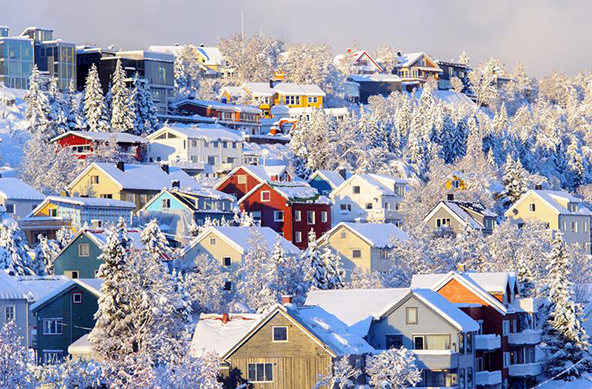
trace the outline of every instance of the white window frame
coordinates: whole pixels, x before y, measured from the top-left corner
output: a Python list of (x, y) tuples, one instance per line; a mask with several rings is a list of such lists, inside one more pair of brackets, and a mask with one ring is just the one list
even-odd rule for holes
[(294, 221), (296, 222), (300, 222), (301, 220), (301, 212), (300, 210), (296, 210), (294, 213)]
[[(16, 306), (14, 305), (8, 305), (4, 307), (4, 321), (7, 322), (12, 321), (16, 321)], [(9, 315), (9, 310), (13, 311), (11, 315)], [(8, 316), (13, 316), (11, 317)]]
[(347, 239), (347, 233), (345, 231), (341, 231), (340, 235), (340, 239)]
[[(43, 318), (42, 321), (42, 327), (43, 325), (42, 331), (43, 335), (54, 336), (59, 336), (63, 335), (63, 318)], [(47, 323), (54, 323), (55, 329), (59, 332), (49, 332), (46, 330), (48, 330), (52, 329), (50, 324), (48, 325)]]
[[(45, 364), (49, 364), (58, 362), (62, 359), (63, 355), (63, 351), (61, 350), (42, 350), (43, 359), (43, 363)], [(49, 358), (50, 355), (53, 355), (53, 358)]]
[[(361, 258), (362, 256), (362, 250), (360, 249), (352, 249), (352, 258)], [(356, 253), (359, 253), (358, 257), (357, 255), (356, 257)]]
[[(260, 201), (263, 202), (270, 202), (271, 200), (271, 192), (269, 191), (261, 191), (260, 196)], [(264, 194), (267, 194), (268, 198), (266, 199), (264, 199)]]
[(502, 332), (503, 336), (507, 336), (510, 332), (510, 321), (508, 320), (503, 320), (502, 323)]
[(246, 175), (242, 174), (237, 176), (237, 183), (240, 184), (245, 184), (247, 183), (247, 179)]
[[(405, 312), (405, 323), (408, 325), (417, 325), (419, 321), (419, 316), (418, 307), (406, 307)], [(414, 322), (410, 320), (409, 312), (412, 312), (410, 311), (415, 311), (415, 320)], [(425, 343), (424, 346), (425, 348)]]
[[(222, 263), (224, 267), (230, 267), (232, 264), (232, 258), (230, 257), (223, 257), (222, 259)], [(226, 264), (226, 262), (227, 258), (229, 260), (228, 262), (230, 263)]]
[[(81, 292), (74, 292), (76, 293), (72, 293), (72, 303), (75, 304), (81, 304), (83, 303), (82, 294)], [(75, 298), (78, 297), (79, 297), (79, 300)]]
[[(314, 225), (316, 224), (315, 211), (307, 211), (307, 224), (310, 225)], [(312, 215), (312, 218), (309, 217)]]
[[(274, 382), (274, 371), (273, 366), (274, 364), (270, 362), (256, 362), (252, 363), (248, 363), (247, 366), (247, 370), (246, 375), (247, 373), (247, 379), (252, 383), (269, 383)], [(272, 374), (271, 380), (264, 380), (260, 381), (260, 380), (249, 378), (249, 366), (251, 365), (255, 365), (255, 374), (257, 370), (257, 365), (264, 365), (264, 374), (263, 374), (265, 377), (265, 365), (270, 365)]]
[(210, 237), (209, 239), (209, 243), (212, 247), (213, 246), (217, 245), (217, 238), (215, 237)]
[(511, 357), (510, 352), (504, 352), (503, 355), (503, 366), (504, 368), (508, 368), (510, 366), (511, 362)]
[(536, 204), (534, 203), (530, 203), (529, 206), (529, 212), (536, 212)]
[(438, 228), (446, 227), (450, 227), (451, 223), (451, 219), (449, 218), (436, 218), (435, 221), (435, 227)]
[[(81, 257), (90, 257), (90, 247), (89, 243), (81, 243), (79, 244), (78, 245), (78, 256)], [(85, 250), (82, 249), (85, 248)]]
[(327, 223), (328, 221), (328, 212), (326, 211), (322, 211), (321, 214), (321, 222), (323, 223)]
[(274, 211), (274, 221), (277, 222), (283, 222), (284, 220), (284, 212), (282, 211)]
[(297, 243), (301, 243), (302, 241), (302, 232), (300, 231), (295, 231), (295, 242)]
[(576, 233), (578, 232), (578, 225), (577, 221), (572, 221), (571, 224), (571, 232)]
[[(288, 326), (272, 326), (272, 342), (275, 343), (287, 343), (289, 340), (289, 335)], [(286, 332), (286, 340), (276, 340), (275, 337), (275, 329), (278, 328), (285, 328)]]

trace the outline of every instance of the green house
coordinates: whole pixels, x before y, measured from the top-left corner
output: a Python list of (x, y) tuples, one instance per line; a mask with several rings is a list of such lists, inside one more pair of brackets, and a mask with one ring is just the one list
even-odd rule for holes
[(37, 328), (34, 344), (37, 364), (53, 363), (61, 360), (68, 355), (68, 346), (92, 330), (95, 324), (94, 315), (98, 309), (98, 301), (102, 279), (75, 279), (56, 289), (32, 305), (30, 309)]

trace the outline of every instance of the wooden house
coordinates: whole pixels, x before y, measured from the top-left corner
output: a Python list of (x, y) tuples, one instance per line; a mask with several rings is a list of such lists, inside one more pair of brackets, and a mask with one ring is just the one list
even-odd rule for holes
[(497, 224), (496, 220), (497, 216), (494, 212), (486, 208), (483, 204), (476, 202), (477, 203), (455, 201), (453, 195), (449, 193), (447, 201), (441, 201), (424, 217), (423, 222), (431, 228), (440, 233), (456, 235), (462, 232), (468, 226), (473, 229), (480, 231), (485, 235), (490, 235)]
[(214, 186), (214, 189), (234, 196), (237, 200), (242, 198), (246, 194), (252, 190), (255, 186), (268, 181), (274, 181), (287, 182), (293, 180), (286, 166), (258, 166), (244, 165), (234, 169), (229, 173)]
[(108, 142), (115, 142), (119, 148), (121, 152), (126, 154), (139, 161), (143, 160), (148, 142), (142, 137), (122, 132), (116, 132), (112, 133), (108, 132), (74, 131), (70, 131), (56, 137), (51, 140), (52, 143), (57, 142), (61, 147), (71, 149), (74, 155), (79, 159), (85, 159), (96, 151), (100, 147), (111, 147)]
[(411, 88), (416, 87), (425, 82), (430, 77), (438, 79), (442, 71), (437, 62), (433, 60), (424, 52), (417, 52), (415, 53), (408, 53), (406, 54), (398, 53), (397, 60), (393, 73), (397, 75), (401, 78), (404, 85), (408, 90)]

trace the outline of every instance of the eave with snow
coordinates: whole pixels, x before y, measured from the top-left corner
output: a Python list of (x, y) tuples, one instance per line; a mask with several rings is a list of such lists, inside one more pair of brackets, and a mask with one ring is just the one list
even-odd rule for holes
[(49, 142), (58, 143), (61, 147), (71, 149), (74, 155), (79, 159), (84, 159), (93, 154), (97, 147), (104, 146), (109, 146), (109, 143), (115, 142), (122, 152), (128, 154), (140, 162), (145, 154), (145, 149), (148, 142), (142, 137), (126, 133), (118, 132), (113, 133), (105, 132), (77, 131), (69, 131), (54, 138)]

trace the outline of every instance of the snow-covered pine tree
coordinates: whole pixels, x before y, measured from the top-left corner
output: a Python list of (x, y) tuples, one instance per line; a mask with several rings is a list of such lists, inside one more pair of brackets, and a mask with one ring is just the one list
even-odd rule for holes
[(384, 287), (382, 277), (380, 273), (371, 270), (365, 271), (358, 267), (357, 267), (352, 271), (349, 284), (346, 286), (350, 289), (379, 289)]
[(308, 269), (305, 280), (310, 283), (310, 287), (316, 289), (325, 289), (323, 286), (327, 284), (327, 270), (324, 265), (319, 248), (317, 244), (316, 235), (313, 229), (311, 229), (308, 235), (308, 246), (301, 256), (301, 261), (304, 265), (305, 269)]
[(321, 255), (321, 260), (326, 271), (326, 283), (320, 289), (342, 289), (345, 285), (345, 271), (343, 268), (341, 257), (338, 253), (335, 253), (328, 248), (325, 248), (323, 253)]
[(25, 117), (28, 122), (28, 129), (30, 133), (38, 133), (46, 134), (45, 136), (46, 140), (51, 138), (51, 134), (47, 134), (49, 123), (48, 117), (50, 110), (48, 99), (42, 87), (41, 78), (37, 65), (34, 65), (32, 72), (29, 78), (29, 88), (25, 94), (23, 99), (26, 104), (26, 108)]
[(514, 162), (510, 154), (508, 155), (504, 167), (504, 171), (502, 181), (504, 189), (501, 195), (505, 199), (504, 202), (505, 206), (509, 206), (514, 203), (527, 191), (526, 182), (526, 173), (519, 160)]
[(59, 91), (56, 78), (52, 77), (49, 81), (47, 89), (47, 94), (49, 110), (48, 115), (48, 135), (52, 138), (58, 135), (60, 135), (68, 131), (66, 123), (66, 115), (64, 107), (64, 95)]
[(80, 120), (79, 116), (79, 112), (75, 102), (75, 97), (77, 92), (75, 86), (74, 79), (71, 79), (68, 91), (64, 94), (63, 105), (63, 109), (65, 117), (65, 131), (72, 131), (78, 129)]
[(15, 221), (10, 223), (4, 223), (0, 224), (0, 269), (12, 275), (35, 275), (34, 268), (26, 240), (21, 230)]
[(161, 231), (157, 219), (153, 219), (143, 228), (140, 239), (145, 251), (152, 255), (156, 259), (160, 261), (172, 255), (172, 251), (165, 236)]
[(304, 280), (304, 272), (296, 256), (286, 255), (281, 243), (279, 235), (269, 259), (269, 267), (270, 290), (275, 296), (277, 301), (281, 301), (282, 295), (288, 295), (293, 297), (294, 304), (303, 304), (305, 300), (308, 289), (307, 284)]
[(178, 96), (189, 96), (194, 95), (199, 90), (203, 75), (202, 76), (203, 71), (200, 65), (200, 56), (197, 48), (193, 45), (185, 45), (175, 52), (174, 70), (175, 84), (175, 91)]
[(334, 359), (332, 364), (330, 373), (326, 375), (321, 375), (318, 380), (315, 386), (315, 389), (327, 388), (336, 389), (341, 389), (356, 388), (356, 380), (362, 373), (360, 369), (354, 366), (352, 366), (347, 355)]
[(570, 280), (570, 266), (564, 242), (561, 233), (556, 233), (547, 266), (548, 274), (549, 297), (550, 305), (548, 321), (545, 323), (543, 340), (546, 345), (545, 350), (547, 357), (546, 371), (553, 376), (561, 374), (560, 378), (566, 380), (580, 377), (582, 373), (592, 369), (592, 355), (589, 349), (589, 338), (582, 324), (583, 309), (575, 300), (572, 284)]
[(370, 355), (366, 357), (366, 373), (370, 378), (370, 385), (376, 388), (389, 389), (394, 389), (415, 386), (421, 379), (421, 372), (416, 366), (414, 354), (406, 349), (402, 347), (399, 349), (393, 348), (374, 355)]
[(134, 134), (138, 135), (149, 134), (157, 130), (160, 126), (156, 115), (157, 111), (156, 107), (154, 104), (150, 88), (149, 83), (146, 79), (140, 79), (137, 75), (134, 79), (134, 85), (131, 98), (132, 104), (135, 108), (134, 129)]
[(107, 131), (109, 127), (106, 114), (107, 112), (101, 84), (96, 66), (93, 64), (86, 79), (86, 81), (83, 98), (80, 105), (84, 107), (84, 121), (89, 131), (102, 132)]
[(29, 370), (29, 357), (27, 349), (23, 343), (23, 339), (17, 335), (17, 327), (14, 321), (9, 321), (4, 323), (0, 331), (0, 388), (30, 388), (37, 387), (34, 382), (34, 378)]
[(224, 285), (227, 279), (227, 274), (223, 273), (220, 265), (216, 260), (205, 254), (196, 256), (192, 267), (184, 276), (184, 286), (191, 298), (193, 311), (196, 314), (211, 312), (219, 312), (224, 308), (225, 302), (225, 298)]
[(111, 92), (112, 96), (111, 105), (111, 128), (113, 132), (133, 132), (134, 126), (135, 114), (130, 101), (130, 93), (125, 83), (126, 75), (120, 60), (118, 58), (116, 65), (116, 67), (111, 79), (112, 83)]
[[(61, 250), (60, 246), (56, 241), (49, 239), (45, 236), (39, 233), (38, 237), (39, 243), (35, 249), (34, 252), (35, 257), (34, 261), (36, 265), (35, 267), (43, 266), (44, 274), (49, 275), (54, 275), (54, 262), (57, 255)], [(38, 271), (35, 272), (39, 275), (43, 274)]]

